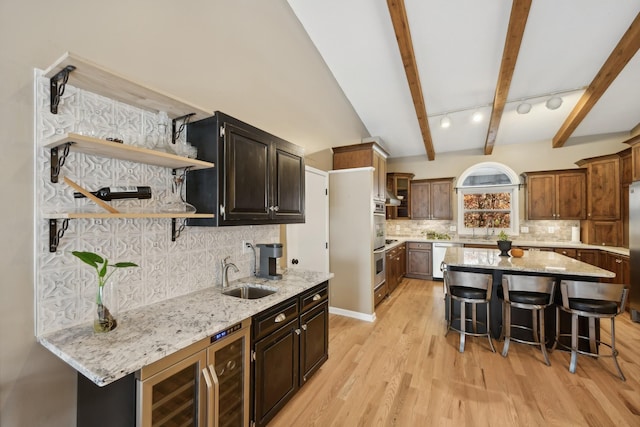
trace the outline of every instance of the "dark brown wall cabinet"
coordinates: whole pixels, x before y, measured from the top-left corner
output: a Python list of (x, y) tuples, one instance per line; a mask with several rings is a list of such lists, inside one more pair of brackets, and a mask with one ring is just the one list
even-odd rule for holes
[(581, 220), (586, 219), (586, 202), (587, 198), (586, 183), (586, 168), (569, 170), (530, 172), (523, 174), (526, 178), (527, 184), (527, 218), (531, 220), (546, 220), (551, 219), (574, 220)]
[(444, 178), (440, 179), (431, 179), (415, 180), (411, 181), (411, 219), (417, 220), (422, 219), (445, 220), (449, 220), (453, 219), (452, 204), (453, 178)]
[(187, 201), (196, 207), (198, 212), (215, 212), (215, 219), (189, 219), (188, 225), (218, 226), (262, 224), (304, 223), (305, 190), (305, 170), (303, 149), (221, 112), (216, 112), (214, 116), (187, 125), (187, 139), (198, 148), (198, 158), (215, 163), (215, 168), (188, 172), (187, 178)]
[(328, 283), (324, 282), (302, 294), (254, 316), (252, 323), (253, 332), (252, 347), (252, 386), (253, 394), (252, 417), (257, 427), (266, 425), (320, 367), (328, 358)]

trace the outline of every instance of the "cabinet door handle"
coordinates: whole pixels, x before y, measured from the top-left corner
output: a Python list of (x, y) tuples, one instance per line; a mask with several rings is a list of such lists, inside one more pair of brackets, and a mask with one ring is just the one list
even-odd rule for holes
[(208, 423), (214, 427), (219, 427), (219, 405), (220, 389), (219, 380), (215, 371), (214, 365), (209, 364), (209, 371), (214, 384), (214, 393), (212, 397), (213, 403), (213, 417), (210, 412), (208, 416), (209, 418)]
[(276, 213), (277, 212), (279, 211), (279, 206), (274, 206), (273, 209)]
[(221, 204), (219, 208), (220, 212), (220, 215), (223, 216), (225, 215), (225, 206)]
[(280, 313), (275, 317), (274, 322), (277, 323), (283, 322), (286, 318), (286, 315), (284, 313)]
[(312, 299), (313, 301), (317, 301), (321, 299), (322, 298), (321, 295), (317, 294), (316, 293)]
[(206, 423), (207, 427), (214, 427), (214, 417), (210, 416), (215, 412), (215, 407), (216, 405), (214, 401), (216, 397), (214, 391), (212, 390), (213, 386), (213, 382), (209, 371), (207, 367), (201, 370), (206, 384), (207, 390), (207, 417), (207, 421)]
[(616, 259), (615, 262), (618, 263), (622, 263), (622, 260), (620, 259)]
[(307, 326), (308, 325), (304, 324), (300, 327), (305, 331), (307, 330)]
[(301, 331), (298, 327), (294, 332), (298, 335), (302, 334), (301, 333)]

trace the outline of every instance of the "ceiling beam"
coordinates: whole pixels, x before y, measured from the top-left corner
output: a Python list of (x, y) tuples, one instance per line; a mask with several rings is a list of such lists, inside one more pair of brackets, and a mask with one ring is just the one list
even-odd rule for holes
[(639, 13), (611, 53), (604, 64), (596, 75), (563, 124), (553, 138), (553, 147), (558, 148), (563, 146), (575, 130), (597, 102), (636, 53), (640, 47), (640, 13)]
[(404, 3), (404, 0), (387, 0), (388, 7), (404, 67), (421, 132), (426, 152), (429, 160), (435, 160), (435, 152), (428, 122), (428, 118), (419, 76), (418, 69), (415, 58), (411, 36)]
[(500, 71), (498, 77), (489, 126), (486, 140), (484, 148), (484, 154), (488, 155), (492, 154), (500, 123), (503, 113), (517, 60), (532, 1), (533, 0), (513, 0), (509, 24), (504, 47)]

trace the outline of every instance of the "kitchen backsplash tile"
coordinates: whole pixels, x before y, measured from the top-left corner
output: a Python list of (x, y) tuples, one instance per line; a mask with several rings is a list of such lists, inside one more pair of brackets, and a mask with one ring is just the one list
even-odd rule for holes
[[(521, 233), (517, 236), (513, 236), (513, 240), (534, 241), (563, 242), (569, 242), (572, 238), (572, 226), (580, 226), (579, 221), (550, 220), (548, 221), (532, 221), (520, 220), (520, 227), (528, 227), (528, 233)], [(420, 220), (386, 220), (386, 232), (388, 236), (425, 238), (426, 231), (432, 231), (441, 234), (447, 234), (452, 238), (459, 237), (456, 232), (449, 231), (451, 226), (457, 226), (456, 221)], [(550, 233), (550, 227), (554, 229)]]
[[(74, 250), (98, 252), (113, 261), (131, 261), (140, 264), (139, 268), (124, 269), (115, 273), (110, 282), (117, 287), (120, 312), (157, 302), (221, 283), (220, 261), (227, 256), (239, 267), (240, 273), (230, 272), (230, 279), (247, 276), (253, 268), (252, 254), (241, 254), (241, 240), (251, 240), (257, 243), (273, 243), (279, 240), (279, 225), (216, 228), (212, 227), (186, 227), (175, 242), (171, 242), (171, 219), (79, 219), (70, 221), (55, 253), (49, 253), (49, 227), (43, 214), (79, 209), (100, 211), (90, 200), (73, 198), (73, 190), (61, 181), (55, 184), (49, 180), (50, 160), (49, 150), (36, 148), (35, 181), (35, 234), (35, 292), (36, 336), (74, 325), (92, 321), (97, 284), (94, 271), (70, 254)], [(134, 107), (67, 85), (57, 115), (49, 113), (49, 80), (40, 76), (36, 82), (35, 100), (36, 110), (35, 146), (39, 147), (47, 140), (72, 132), (88, 132), (102, 138), (120, 136), (127, 143), (154, 149), (153, 138), (157, 137), (160, 115)], [(165, 201), (171, 196), (173, 179), (170, 169), (71, 152), (62, 168), (62, 174), (90, 190), (113, 185), (146, 185), (152, 188), (152, 200), (131, 200), (110, 202), (114, 207), (124, 209), (147, 209), (157, 201)]]

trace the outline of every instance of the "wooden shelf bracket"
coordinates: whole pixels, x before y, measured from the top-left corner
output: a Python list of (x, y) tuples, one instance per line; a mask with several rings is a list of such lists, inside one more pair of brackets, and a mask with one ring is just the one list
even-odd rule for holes
[(61, 98), (64, 93), (66, 85), (68, 81), (70, 72), (74, 71), (76, 67), (72, 65), (68, 65), (59, 72), (50, 78), (50, 112), (53, 114), (57, 114), (58, 110), (58, 106)]

